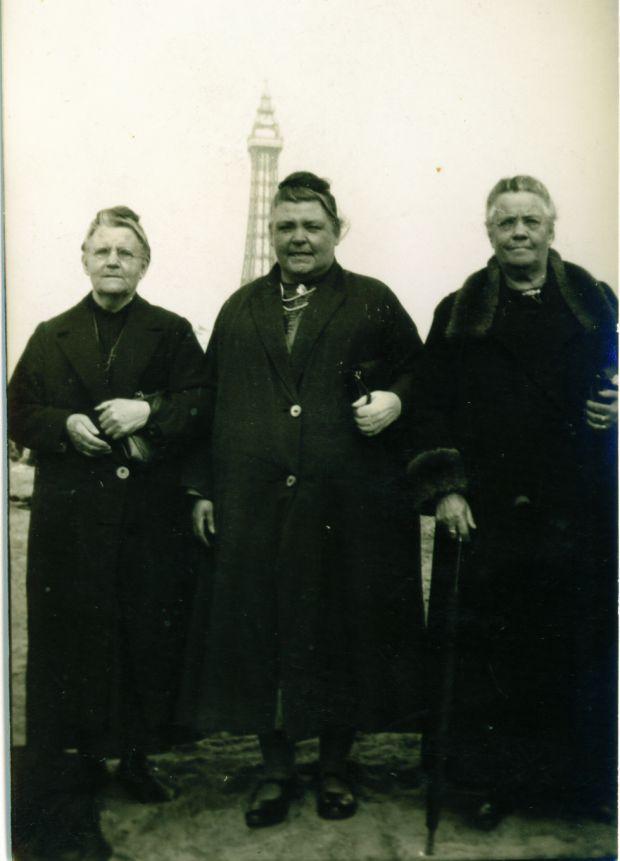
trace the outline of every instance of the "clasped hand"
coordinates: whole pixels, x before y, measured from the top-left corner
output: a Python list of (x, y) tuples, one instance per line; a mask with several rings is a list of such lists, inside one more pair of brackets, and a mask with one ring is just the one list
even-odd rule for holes
[[(150, 414), (150, 407), (147, 401), (117, 398), (112, 400), (105, 401), (94, 408), (99, 414), (101, 429), (109, 437), (115, 441), (135, 432), (145, 426)], [(67, 433), (72, 444), (77, 451), (89, 457), (94, 457), (108, 454), (111, 450), (110, 444), (100, 438), (100, 431), (89, 417), (84, 414), (71, 414), (66, 421)]]
[(399, 396), (390, 391), (374, 391), (370, 393), (371, 400), (369, 404), (365, 395), (361, 397), (352, 404), (354, 411), (354, 420), (360, 432), (366, 436), (371, 437), (379, 434), (400, 416), (402, 406)]
[(116, 440), (131, 434), (145, 426), (148, 420), (150, 412), (150, 406), (146, 401), (140, 400), (118, 398), (111, 400), (105, 401), (95, 407), (95, 411), (99, 413), (99, 421), (103, 432), (112, 439)]

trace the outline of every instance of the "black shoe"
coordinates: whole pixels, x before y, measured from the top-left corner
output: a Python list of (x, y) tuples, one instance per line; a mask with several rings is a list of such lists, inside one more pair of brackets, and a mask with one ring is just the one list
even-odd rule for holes
[(617, 819), (617, 805), (606, 801), (588, 802), (578, 801), (568, 807), (568, 815), (573, 819), (580, 821), (584, 819), (590, 820), (599, 824), (612, 825), (616, 823)]
[(480, 805), (474, 813), (472, 824), (481, 831), (490, 831), (497, 827), (503, 818), (510, 813), (510, 807), (506, 801), (491, 798), (487, 798)]
[[(320, 777), (317, 795), (317, 813), (321, 818), (329, 820), (342, 820), (352, 817), (357, 811), (357, 801), (350, 783), (337, 774), (324, 774)], [(326, 782), (328, 778), (334, 778), (343, 786), (342, 790), (327, 789)]]
[[(245, 815), (246, 825), (251, 828), (268, 827), (279, 823), (285, 820), (288, 814), (291, 801), (299, 795), (296, 778), (280, 779), (264, 777), (258, 782), (251, 795)], [(257, 798), (265, 786), (272, 786), (278, 788), (278, 794), (275, 798), (263, 799)]]
[(174, 797), (173, 791), (164, 785), (153, 773), (145, 757), (140, 759), (130, 758), (121, 760), (116, 775), (118, 781), (132, 798), (142, 804), (150, 804), (165, 803), (171, 801)]

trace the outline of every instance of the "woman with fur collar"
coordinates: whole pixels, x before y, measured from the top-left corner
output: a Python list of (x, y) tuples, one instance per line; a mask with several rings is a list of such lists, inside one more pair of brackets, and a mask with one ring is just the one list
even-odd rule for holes
[(556, 210), (545, 185), (529, 176), (501, 180), (488, 195), (486, 228), (495, 253), (485, 268), (468, 278), (462, 288), (439, 303), (427, 342), (415, 413), (412, 417), (415, 448), (409, 470), (416, 501), (452, 538), (467, 542), (461, 585), (457, 675), (450, 747), (463, 778), (485, 792), (476, 819), (481, 827), (493, 827), (513, 804), (559, 797), (564, 805), (578, 804), (598, 813), (613, 805), (615, 738), (615, 540), (616, 521), (615, 476), (617, 405), (616, 299), (610, 288), (576, 265), (564, 262), (552, 246)]

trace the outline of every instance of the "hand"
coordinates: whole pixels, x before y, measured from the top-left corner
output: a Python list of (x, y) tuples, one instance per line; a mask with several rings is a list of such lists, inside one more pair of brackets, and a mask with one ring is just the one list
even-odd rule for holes
[(366, 403), (367, 399), (365, 395), (361, 397), (352, 404), (354, 411), (354, 420), (361, 433), (369, 437), (375, 436), (381, 432), (399, 417), (402, 409), (401, 400), (394, 392), (386, 391), (374, 391), (370, 393), (371, 403)]
[(72, 414), (67, 418), (66, 427), (69, 438), (75, 449), (79, 452), (89, 457), (94, 457), (110, 453), (111, 449), (110, 445), (102, 439), (98, 438), (100, 433), (98, 429), (87, 415), (81, 414)]
[(476, 525), (470, 508), (465, 498), (458, 494), (452, 493), (442, 498), (437, 505), (435, 514), (436, 522), (448, 530), (451, 538), (456, 539), (457, 537), (467, 542), (470, 540), (470, 529), (476, 529)]
[(212, 501), (200, 498), (195, 502), (192, 512), (192, 516), (193, 532), (196, 538), (202, 542), (207, 547), (211, 546), (208, 535), (215, 536), (214, 509)]
[(607, 430), (616, 427), (618, 419), (618, 389), (607, 388), (598, 392), (598, 396), (609, 401), (605, 403), (599, 401), (587, 400), (585, 413), (587, 425), (594, 430), (599, 431)]
[(111, 400), (105, 401), (94, 408), (99, 414), (99, 419), (102, 430), (112, 439), (116, 440), (131, 434), (145, 426), (150, 414), (150, 406), (146, 401), (140, 400), (118, 398)]

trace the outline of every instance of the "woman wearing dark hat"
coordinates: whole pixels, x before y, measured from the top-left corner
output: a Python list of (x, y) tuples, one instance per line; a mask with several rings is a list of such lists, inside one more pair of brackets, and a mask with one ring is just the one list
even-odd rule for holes
[(377, 280), (343, 270), (334, 258), (343, 225), (327, 181), (302, 171), (281, 181), (273, 203), (270, 227), (277, 263), (268, 275), (240, 288), (222, 307), (207, 352), (211, 404), (210, 447), (186, 482), (202, 495), (194, 509), (194, 533), (217, 550), (208, 638), (195, 642), (191, 694), (184, 706), (201, 730), (259, 734), (265, 771), (250, 800), (245, 822), (252, 827), (274, 824), (285, 818), (294, 792), (294, 740), (320, 736), (319, 816), (338, 820), (353, 815), (357, 807), (346, 765), (355, 730), (370, 732), (417, 727), (420, 704), (420, 656), (423, 621), (417, 533), (401, 502), (400, 416), (408, 409), (411, 373), (422, 347), (416, 328), (390, 289)]

